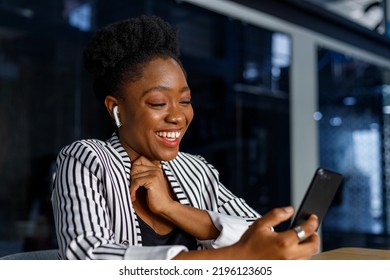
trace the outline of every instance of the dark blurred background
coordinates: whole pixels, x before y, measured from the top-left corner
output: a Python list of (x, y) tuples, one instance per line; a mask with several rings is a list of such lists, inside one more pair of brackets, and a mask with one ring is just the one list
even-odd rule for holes
[[(290, 114), (291, 64), (301, 62), (292, 57), (293, 44), (290, 34), (273, 30), (213, 11), (190, 1), (160, 0), (62, 0), (54, 1), (0, 0), (0, 256), (16, 252), (55, 248), (56, 243), (50, 198), (56, 155), (63, 146), (81, 138), (109, 138), (115, 128), (102, 105), (96, 101), (91, 89), (91, 77), (84, 71), (81, 57), (82, 51), (94, 32), (101, 27), (114, 21), (142, 14), (156, 14), (180, 29), (181, 58), (188, 74), (188, 81), (192, 91), (195, 118), (182, 145), (182, 150), (202, 155), (219, 170), (222, 182), (237, 195), (242, 197), (261, 214), (273, 208), (291, 203), (291, 135)], [(390, 134), (387, 127), (390, 101), (389, 68), (318, 45), (317, 49), (318, 93), (318, 110), (312, 115), (319, 128), (319, 164), (339, 171), (346, 175), (346, 181), (323, 224), (324, 249), (348, 246), (390, 248), (388, 215), (390, 207), (390, 197), (388, 189)], [(332, 12), (333, 4), (349, 1), (219, 1), (238, 3), (278, 17), (289, 15), (286, 20), (305, 21), (292, 15), (306, 15), (306, 24), (317, 14), (342, 25), (343, 31), (355, 34), (355, 42), (362, 42), (369, 52), (385, 55), (389, 45), (386, 22), (386, 4), (380, 1), (370, 9), (381, 9), (382, 13), (360, 22)], [(327, 30), (315, 30), (338, 34), (329, 25)], [(359, 8), (369, 12), (369, 1)], [(363, 26), (369, 19), (371, 24)]]

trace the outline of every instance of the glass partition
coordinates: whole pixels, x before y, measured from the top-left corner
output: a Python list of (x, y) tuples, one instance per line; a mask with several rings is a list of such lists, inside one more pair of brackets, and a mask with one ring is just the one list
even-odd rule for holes
[(347, 245), (365, 247), (385, 247), (389, 245), (386, 237), (389, 232), (387, 218), (390, 201), (386, 195), (388, 191), (389, 169), (388, 171), (389, 155), (388, 110), (387, 103), (390, 70), (355, 57), (350, 56), (320, 47), (318, 51), (319, 109), (314, 116), (319, 125), (320, 151), (320, 162), (322, 166), (341, 172), (345, 177), (345, 181), (332, 206), (323, 224), (324, 242), (324, 249), (329, 249)]

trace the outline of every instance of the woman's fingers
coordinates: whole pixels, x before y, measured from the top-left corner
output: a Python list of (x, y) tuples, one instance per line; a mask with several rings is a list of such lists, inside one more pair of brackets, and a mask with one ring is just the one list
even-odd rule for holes
[(262, 227), (264, 227), (268, 229), (273, 228), (283, 222), (289, 219), (293, 215), (294, 211), (293, 207), (289, 206), (286, 207), (278, 208), (273, 209), (269, 212), (265, 214), (262, 218), (257, 221), (261, 223)]
[(153, 162), (151, 161), (147, 158), (143, 156), (139, 156), (138, 158), (133, 161), (132, 162), (132, 166), (136, 165), (137, 166), (154, 166), (158, 168), (161, 168), (161, 163), (159, 162)]
[(309, 237), (315, 233), (319, 225), (318, 224), (318, 217), (315, 215), (310, 215), (309, 219), (299, 226), (293, 229), (292, 230), (292, 231), (298, 240), (300, 242)]
[(132, 175), (131, 173), (131, 180), (130, 195), (133, 202), (136, 198), (136, 194), (137, 190), (141, 187), (148, 189), (152, 187), (154, 182), (159, 183), (155, 182), (158, 180), (158, 175), (156, 175), (155, 171), (149, 169), (151, 168), (149, 167), (138, 168)]
[[(257, 221), (264, 227), (268, 229), (272, 227), (272, 228), (289, 219), (293, 215), (294, 211), (293, 207), (289, 206), (288, 207), (276, 208), (265, 214), (262, 218)], [(308, 220), (303, 223), (300, 227), (303, 232), (301, 233), (307, 238), (314, 234), (319, 225), (318, 224), (318, 219), (316, 215), (311, 215)], [(292, 229), (288, 231), (290, 236), (300, 242), (299, 234), (296, 230)]]
[(311, 215), (308, 220), (299, 226), (299, 228), (291, 229), (282, 233), (283, 237), (287, 240), (287, 244), (290, 244), (290, 249), (291, 249), (289, 253), (292, 258), (297, 259), (308, 259), (319, 251), (320, 247), (319, 248), (320, 240), (318, 234), (315, 232), (318, 227), (318, 219), (316, 215)]
[(133, 161), (131, 170), (130, 175), (131, 179), (130, 186), (130, 192), (131, 200), (135, 201), (137, 197), (136, 193), (141, 187), (146, 189), (146, 201), (150, 210), (157, 214), (161, 214), (165, 212), (168, 208), (173, 199), (169, 192), (169, 186), (164, 174), (160, 162), (152, 162), (146, 158), (141, 156), (134, 161)]
[(131, 200), (134, 201), (136, 200), (136, 194), (137, 190), (141, 187), (145, 187), (147, 189), (152, 185), (154, 180), (159, 179), (155, 177), (158, 172), (162, 172), (160, 164), (156, 165), (143, 156), (139, 156), (137, 159), (132, 162), (132, 166), (130, 174), (131, 176), (131, 185), (130, 192)]

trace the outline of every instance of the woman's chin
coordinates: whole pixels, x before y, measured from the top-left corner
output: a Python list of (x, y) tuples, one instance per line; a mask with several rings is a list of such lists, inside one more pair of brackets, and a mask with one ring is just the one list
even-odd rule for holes
[(174, 151), (176, 152), (173, 152), (162, 154), (159, 155), (158, 158), (159, 161), (169, 161), (175, 159), (177, 157), (178, 151)]

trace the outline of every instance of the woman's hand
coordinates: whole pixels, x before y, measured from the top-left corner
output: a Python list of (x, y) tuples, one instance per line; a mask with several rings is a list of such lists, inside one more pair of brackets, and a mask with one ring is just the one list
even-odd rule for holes
[(149, 208), (152, 212), (159, 215), (165, 212), (171, 206), (174, 201), (172, 194), (170, 194), (170, 188), (166, 179), (163, 172), (161, 164), (157, 164), (152, 162), (144, 156), (141, 156), (132, 163), (131, 173), (130, 194), (132, 202), (136, 201), (136, 197), (137, 190), (142, 187), (146, 189), (147, 192), (146, 197), (146, 201)]
[(318, 224), (318, 220), (315, 215), (311, 215), (309, 219), (304, 223), (301, 226), (304, 231), (307, 238), (304, 242), (300, 242), (296, 232), (292, 229), (280, 233), (273, 231), (273, 228), (282, 222), (288, 220), (292, 215), (294, 211), (292, 207), (287, 207), (283, 208), (277, 208), (268, 213), (261, 218), (257, 219), (242, 236), (240, 240), (236, 243), (226, 247), (215, 249), (197, 251), (181, 252), (173, 259), (227, 259), (234, 260), (253, 259), (251, 260), (259, 259), (268, 260), (275, 259), (279, 260), (302, 259), (310, 259), (314, 254), (318, 253), (320, 241), (316, 231)]
[(300, 226), (304, 232), (307, 238), (304, 242), (300, 242), (296, 232), (292, 229), (282, 232), (276, 232), (271, 229), (284, 221), (288, 220), (292, 216), (294, 211), (292, 207), (286, 207), (284, 208), (277, 208), (273, 210), (254, 222), (234, 246), (236, 251), (237, 257), (241, 259), (308, 259), (319, 251), (320, 241), (319, 237), (315, 230), (318, 228), (318, 220), (315, 215), (311, 215), (307, 221)]
[(181, 204), (173, 199), (173, 194), (167, 180), (164, 175), (162, 168), (160, 164), (154, 164), (142, 155), (132, 163), (131, 174), (131, 178), (130, 195), (133, 202), (137, 198), (136, 193), (141, 187), (146, 189), (146, 202), (150, 211), (179, 227), (199, 240), (215, 239), (219, 235), (219, 231), (213, 224), (209, 215), (206, 211), (194, 208), (190, 206)]

